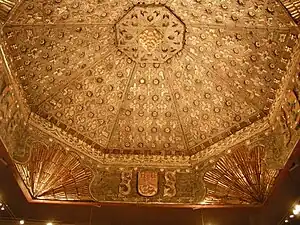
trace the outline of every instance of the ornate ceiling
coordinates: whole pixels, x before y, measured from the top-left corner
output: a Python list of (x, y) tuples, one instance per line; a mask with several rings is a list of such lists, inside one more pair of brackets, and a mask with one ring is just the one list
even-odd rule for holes
[(299, 138), (300, 104), (300, 74), (299, 21), (299, 1), (253, 0), (163, 0), (159, 1), (113, 0), (26, 0), (19, 2), (0, 0), (1, 39), (0, 116), (0, 133), (1, 139), (15, 164), (15, 171), (24, 184), (32, 200), (67, 201), (73, 202), (158, 204), (196, 207), (207, 206), (258, 205), (263, 203), (270, 195), (280, 168), (284, 166)]

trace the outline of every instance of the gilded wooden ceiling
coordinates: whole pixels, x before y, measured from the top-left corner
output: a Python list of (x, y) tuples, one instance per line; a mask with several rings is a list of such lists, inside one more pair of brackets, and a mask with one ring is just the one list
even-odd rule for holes
[(299, 54), (299, 5), (297, 1), (255, 0), (163, 0), (159, 1), (115, 0), (26, 0), (18, 2), (0, 0), (1, 40), (0, 119), (1, 139), (15, 163), (15, 168), (33, 199), (90, 202), (117, 202), (149, 204), (168, 204), (197, 206), (238, 205), (261, 205), (270, 195), (280, 168), (285, 164), (299, 138), (300, 105)]

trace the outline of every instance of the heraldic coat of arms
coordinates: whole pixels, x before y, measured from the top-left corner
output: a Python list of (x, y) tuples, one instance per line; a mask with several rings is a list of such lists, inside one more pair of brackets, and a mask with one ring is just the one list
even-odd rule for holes
[(142, 171), (138, 173), (138, 190), (139, 194), (146, 197), (150, 197), (155, 195), (158, 191), (158, 176), (157, 172), (151, 171)]

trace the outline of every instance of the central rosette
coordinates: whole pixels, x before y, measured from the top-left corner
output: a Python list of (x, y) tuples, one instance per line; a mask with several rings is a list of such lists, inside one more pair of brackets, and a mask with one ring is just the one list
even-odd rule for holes
[(148, 53), (149, 54), (153, 54), (154, 51), (159, 47), (162, 42), (163, 36), (155, 29), (150, 29), (147, 29), (140, 34), (139, 36), (139, 40), (138, 40), (141, 45)]
[(173, 14), (169, 9), (163, 6), (145, 5), (140, 6), (136, 6), (131, 10), (116, 24), (117, 40), (118, 48), (133, 60), (140, 63), (163, 63), (179, 52), (183, 48), (185, 31), (185, 26), (178, 17)]

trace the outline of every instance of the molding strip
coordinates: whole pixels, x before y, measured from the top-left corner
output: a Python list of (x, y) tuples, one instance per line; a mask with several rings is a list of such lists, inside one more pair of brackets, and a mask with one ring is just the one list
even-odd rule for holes
[(282, 3), (286, 9), (287, 9), (291, 16), (298, 25), (300, 25), (300, 0), (281, 0)]
[(5, 23), (9, 16), (9, 14), (15, 5), (15, 2), (8, 0), (0, 0), (0, 23)]

